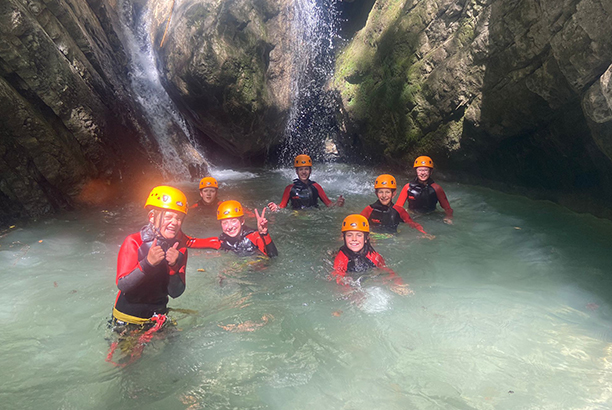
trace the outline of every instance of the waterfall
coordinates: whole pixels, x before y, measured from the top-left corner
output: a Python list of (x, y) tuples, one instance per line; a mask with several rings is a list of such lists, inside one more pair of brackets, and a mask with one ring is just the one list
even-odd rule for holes
[[(131, 89), (144, 114), (148, 131), (142, 131), (146, 138), (150, 133), (158, 146), (161, 154), (159, 167), (166, 179), (187, 179), (191, 177), (189, 167), (199, 168), (207, 163), (197, 145), (187, 124), (161, 83), (149, 29), (152, 19), (152, 14), (146, 5), (139, 13), (135, 13), (133, 0), (121, 0), (120, 16), (123, 27), (123, 42), (130, 61), (130, 81)], [(152, 155), (152, 161), (158, 161)]]
[(339, 14), (337, 10), (337, 0), (294, 0), (293, 5), (292, 32), (294, 56), (293, 55), (292, 98), (293, 103), (285, 132), (285, 141), (280, 153), (281, 164), (290, 164), (296, 154), (306, 153), (317, 160), (329, 160), (338, 128), (335, 115), (336, 107), (335, 98), (326, 89), (326, 84), (333, 74), (334, 66), (335, 45), (339, 26)]

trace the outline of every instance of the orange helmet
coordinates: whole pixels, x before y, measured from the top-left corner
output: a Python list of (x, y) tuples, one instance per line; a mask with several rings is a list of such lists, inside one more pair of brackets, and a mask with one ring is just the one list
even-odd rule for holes
[(312, 161), (310, 157), (310, 156), (303, 154), (295, 157), (294, 164), (294, 168), (301, 167), (312, 167)]
[(238, 201), (232, 200), (222, 202), (218, 207), (217, 214), (217, 220), (220, 220), (240, 217), (244, 215), (244, 212), (242, 206)]
[(435, 168), (433, 162), (431, 158), (427, 156), (420, 156), (415, 160), (413, 168), (422, 167), (427, 167), (431, 169)]
[(344, 219), (342, 225), (342, 232), (351, 231), (359, 231), (367, 233), (370, 231), (369, 227), (369, 223), (367, 219), (363, 215), (357, 214), (351, 214)]
[(212, 177), (206, 177), (200, 180), (199, 187), (200, 190), (206, 188), (217, 188), (218, 190), (218, 183), (216, 179)]
[(147, 199), (144, 207), (152, 206), (158, 208), (176, 211), (186, 215), (188, 208), (187, 200), (185, 194), (181, 191), (173, 187), (167, 186), (156, 186), (151, 192)]
[(378, 176), (375, 181), (375, 185), (374, 187), (375, 189), (382, 188), (386, 188), (395, 190), (397, 188), (396, 183), (396, 179), (391, 175), (387, 174), (383, 174), (383, 175)]

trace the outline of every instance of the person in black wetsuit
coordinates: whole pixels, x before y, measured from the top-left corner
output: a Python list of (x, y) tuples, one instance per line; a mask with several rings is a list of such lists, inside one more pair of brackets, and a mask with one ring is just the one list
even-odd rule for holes
[(434, 236), (426, 233), (421, 225), (413, 221), (405, 209), (397, 205), (394, 205), (392, 201), (396, 193), (396, 180), (392, 175), (384, 174), (376, 178), (374, 186), (378, 200), (374, 203), (366, 207), (361, 213), (369, 222), (374, 231), (390, 233), (396, 233), (399, 223), (406, 223), (411, 227), (424, 234), (426, 238), (433, 240)]
[(403, 187), (398, 198), (397, 205), (403, 207), (406, 201), (408, 201), (408, 206), (410, 210), (419, 213), (428, 213), (434, 211), (438, 201), (445, 212), (444, 223), (453, 224), (453, 211), (443, 189), (431, 179), (431, 175), (434, 165), (432, 159), (426, 156), (421, 156), (416, 159), (413, 167), (416, 171), (416, 177), (410, 182)]
[(218, 183), (216, 179), (212, 177), (204, 177), (199, 184), (199, 191), (200, 199), (189, 208), (201, 213), (212, 216), (216, 215), (217, 208), (221, 201), (218, 198)]
[(401, 277), (397, 276), (393, 270), (387, 267), (383, 258), (379, 253), (375, 251), (370, 242), (369, 231), (370, 233), (368, 220), (362, 215), (358, 214), (353, 214), (346, 217), (342, 224), (342, 229), (344, 244), (340, 249), (334, 261), (334, 270), (332, 274), (337, 283), (348, 285), (355, 283), (359, 283), (365, 272), (372, 268), (378, 268), (387, 273), (386, 282), (393, 282), (390, 290), (403, 295), (413, 293), (406, 284), (403, 284)]
[(210, 238), (189, 238), (187, 242), (187, 248), (200, 248), (221, 249), (234, 252), (240, 256), (245, 256), (261, 254), (270, 257), (278, 256), (277, 248), (268, 233), (268, 222), (265, 216), (265, 207), (260, 216), (256, 209), (255, 212), (257, 223), (257, 231), (245, 225), (244, 211), (242, 205), (237, 201), (231, 200), (220, 203), (217, 212), (217, 218), (221, 223), (222, 233), (218, 238), (214, 237)]
[(291, 207), (295, 210), (311, 208), (318, 208), (318, 201), (320, 200), (328, 207), (335, 205), (340, 206), (344, 206), (344, 199), (341, 194), (335, 204), (328, 198), (323, 189), (319, 184), (309, 179), (312, 171), (312, 159), (307, 155), (298, 155), (294, 161), (294, 165), (298, 178), (294, 180), (293, 184), (288, 185), (284, 191), (280, 204), (269, 202), (268, 207), (271, 211), (276, 212), (281, 208), (285, 208), (291, 201)]

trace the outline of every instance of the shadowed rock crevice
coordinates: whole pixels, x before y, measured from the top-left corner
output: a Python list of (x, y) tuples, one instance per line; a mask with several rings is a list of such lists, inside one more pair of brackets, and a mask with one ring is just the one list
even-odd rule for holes
[(333, 85), (341, 95), (344, 126), (348, 146), (357, 140), (374, 160), (398, 165), (409, 164), (418, 155), (427, 154), (434, 157), (438, 166), (488, 178), (552, 192), (556, 190), (604, 203), (612, 196), (610, 180), (611, 162), (612, 94), (609, 80), (612, 61), (612, 6), (596, 0), (546, 1), (525, 0), (407, 1), (379, 1), (371, 12), (364, 28), (358, 32), (339, 57)]

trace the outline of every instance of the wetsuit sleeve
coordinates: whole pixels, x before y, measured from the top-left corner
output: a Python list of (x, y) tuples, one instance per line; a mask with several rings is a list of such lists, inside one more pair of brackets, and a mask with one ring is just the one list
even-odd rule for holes
[(365, 218), (369, 220), (371, 214), (373, 210), (373, 209), (369, 204), (363, 211), (362, 209), (361, 215), (365, 217)]
[(398, 212), (402, 220), (412, 228), (415, 229), (424, 234), (427, 234), (423, 227), (419, 224), (413, 221), (408, 213), (404, 208), (399, 206), (400, 205), (395, 204), (393, 208)]
[(403, 208), (406, 201), (408, 197), (408, 193), (407, 193), (409, 185), (410, 184), (406, 184), (402, 189), (400, 192), (396, 205)]
[(336, 283), (341, 283), (347, 271), (348, 261), (348, 257), (341, 251), (339, 251), (335, 259), (334, 264), (334, 270), (332, 274), (336, 279)]
[(315, 182), (311, 185), (317, 189), (319, 197), (328, 208), (332, 203), (332, 202), (327, 196), (323, 189), (319, 184)]
[(220, 249), (221, 243), (217, 237), (201, 238), (187, 237), (186, 246), (187, 248), (202, 249)]
[(453, 217), (453, 211), (442, 188), (436, 183), (434, 183), (430, 185), (435, 191), (439, 202), (441, 206), (445, 211), (446, 215), (449, 219)]
[(246, 236), (246, 238), (250, 240), (265, 256), (271, 257), (278, 256), (278, 252), (276, 247), (274, 243), (269, 235), (265, 235), (263, 236), (259, 234), (260, 233), (256, 231)]
[(287, 205), (290, 198), (290, 195), (291, 189), (293, 186), (293, 184), (290, 184), (285, 188), (281, 201), (279, 205), (280, 208), (285, 208)]
[(129, 235), (124, 241), (120, 249), (118, 257), (116, 283), (120, 291), (127, 292), (135, 288), (141, 283), (145, 276), (145, 271), (151, 268), (151, 265), (147, 262), (145, 257), (143, 261), (138, 261), (138, 250), (141, 244), (136, 239), (135, 235)]

